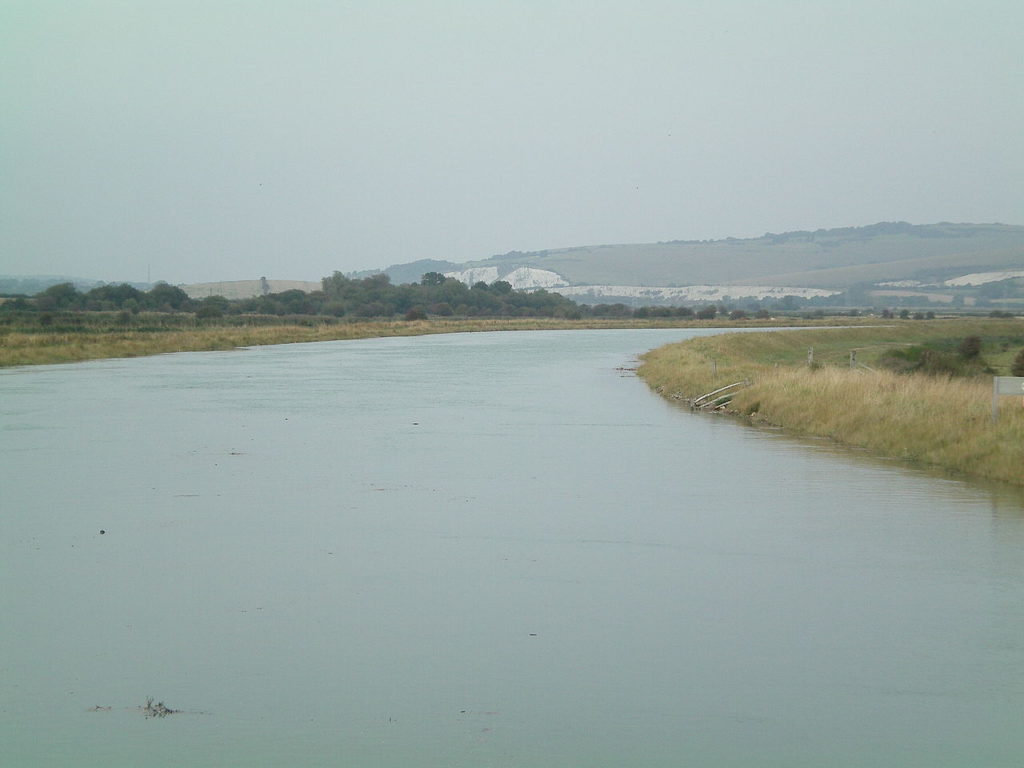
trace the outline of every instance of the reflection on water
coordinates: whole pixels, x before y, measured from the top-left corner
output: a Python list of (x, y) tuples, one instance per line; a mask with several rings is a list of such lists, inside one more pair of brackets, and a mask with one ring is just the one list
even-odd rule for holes
[[(598, 331), (467, 335), (298, 345), (7, 371), (0, 375), (3, 615), (2, 765), (149, 765), (604, 766), (639, 765), (1017, 765), (1024, 748), (1021, 730), (1024, 533), (1021, 497), (675, 410), (618, 369), (641, 351), (688, 335), (682, 331)], [(150, 696), (181, 712), (148, 720), (140, 709)]]

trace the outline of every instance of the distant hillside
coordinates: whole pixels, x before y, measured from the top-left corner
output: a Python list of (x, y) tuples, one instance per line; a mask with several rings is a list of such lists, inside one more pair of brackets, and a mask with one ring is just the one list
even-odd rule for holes
[(320, 282), (281, 280), (270, 280), (263, 278), (259, 280), (247, 280), (189, 284), (180, 286), (192, 299), (200, 299), (210, 296), (218, 295), (231, 300), (253, 298), (271, 293), (278, 293), (290, 290), (299, 290), (305, 292), (309, 292), (321, 290), (322, 286)]
[[(417, 283), (425, 272), (438, 272), (468, 283), (506, 281), (517, 289), (547, 289), (582, 303), (685, 304), (696, 302), (779, 301), (787, 297), (810, 302), (832, 302), (841, 306), (914, 305), (935, 304), (1024, 308), (1024, 226), (997, 224), (953, 224), (912, 225), (903, 221), (858, 227), (768, 234), (758, 238), (584, 246), (533, 252), (513, 252), (463, 263), (427, 259), (393, 265), (384, 270), (394, 284)], [(321, 289), (320, 282), (259, 279), (182, 285), (190, 297), (198, 299), (216, 295), (239, 300), (291, 290), (314, 291)], [(94, 281), (50, 277), (0, 277), (0, 292), (32, 295), (57, 282), (72, 281), (82, 290), (93, 288)], [(350, 273), (349, 278), (367, 277), (380, 270)]]
[(859, 283), (904, 279), (927, 281), (944, 280), (962, 273), (1024, 267), (1024, 227), (1005, 225), (940, 224), (917, 226), (901, 222), (838, 229), (767, 234), (759, 238), (709, 241), (677, 241), (649, 244), (587, 246), (530, 253), (515, 253), (460, 265), (460, 269), (493, 265), (534, 267), (556, 272), (571, 285), (595, 284), (676, 286), (700, 284), (790, 285), (798, 287), (836, 289)]
[[(1024, 269), (1024, 227), (999, 224), (956, 224), (912, 225), (903, 221), (859, 227), (767, 234), (759, 238), (585, 246), (534, 252), (512, 252), (482, 260), (433, 268), (467, 282), (507, 280), (516, 288), (545, 287), (584, 302), (626, 300), (663, 302), (790, 295), (809, 298), (841, 293), (855, 287), (862, 292), (882, 283), (905, 282), (904, 288), (952, 288), (957, 278), (973, 273), (1009, 274)], [(424, 263), (391, 266), (387, 271), (395, 282), (405, 281)], [(953, 293), (944, 293), (941, 301), (953, 301)]]
[[(106, 283), (99, 280), (76, 277), (47, 275), (23, 276), (0, 275), (0, 294), (20, 294), (31, 296), (41, 292), (54, 285), (65, 283), (73, 283), (78, 290), (86, 291)], [(147, 290), (153, 286), (149, 283), (137, 283), (129, 283), (140, 290)]]

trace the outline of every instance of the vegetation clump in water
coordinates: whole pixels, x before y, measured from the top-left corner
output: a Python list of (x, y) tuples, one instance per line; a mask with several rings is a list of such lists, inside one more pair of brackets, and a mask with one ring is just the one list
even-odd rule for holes
[(142, 710), (146, 718), (162, 718), (178, 712), (180, 710), (174, 710), (168, 707), (162, 702), (154, 703), (152, 696), (146, 699), (146, 703)]

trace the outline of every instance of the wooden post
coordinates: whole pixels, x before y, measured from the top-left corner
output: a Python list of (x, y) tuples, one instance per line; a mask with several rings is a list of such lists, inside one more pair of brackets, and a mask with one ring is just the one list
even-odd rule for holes
[(857, 363), (857, 355), (856, 350), (850, 350), (850, 368), (852, 369), (856, 367)]
[(808, 352), (807, 362), (808, 366), (813, 366), (814, 362), (814, 352), (813, 347), (809, 347)]

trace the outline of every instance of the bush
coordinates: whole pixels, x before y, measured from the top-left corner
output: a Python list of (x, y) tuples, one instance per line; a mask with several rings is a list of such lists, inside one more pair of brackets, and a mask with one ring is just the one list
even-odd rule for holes
[(198, 319), (207, 319), (223, 317), (223, 310), (217, 305), (204, 303), (197, 308), (195, 314)]
[(982, 348), (982, 340), (980, 336), (968, 336), (961, 341), (957, 349), (958, 353), (964, 358), (969, 360), (979, 358)]
[(1014, 359), (1011, 368), (1011, 375), (1019, 377), (1024, 377), (1024, 349), (1021, 349)]

